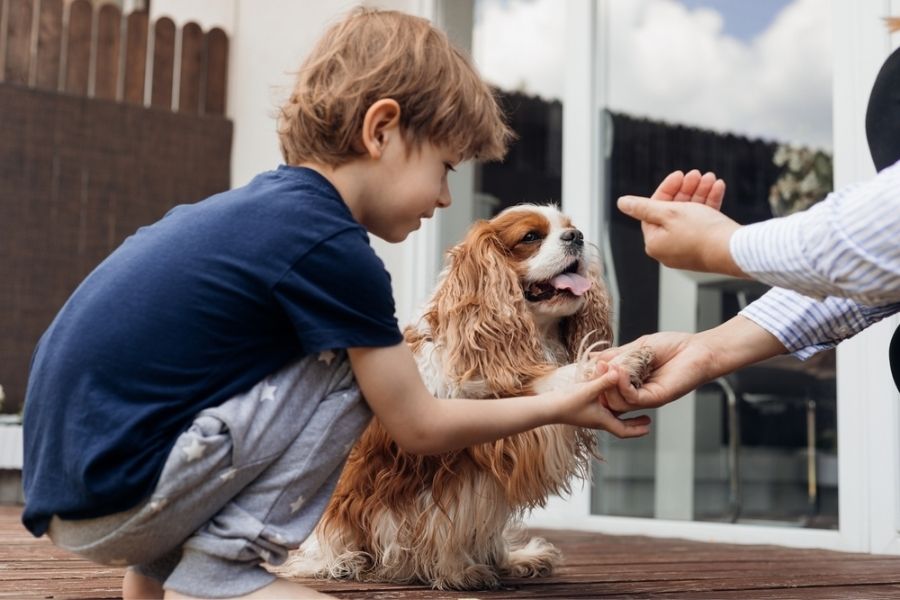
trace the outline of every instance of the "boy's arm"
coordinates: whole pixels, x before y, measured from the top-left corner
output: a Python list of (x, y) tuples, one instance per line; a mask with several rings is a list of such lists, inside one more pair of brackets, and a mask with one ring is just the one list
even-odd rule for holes
[(350, 348), (348, 352), (353, 370), (364, 397), (387, 431), (405, 451), (420, 454), (435, 454), (495, 440), (546, 424), (561, 423), (607, 430), (619, 437), (636, 437), (649, 433), (649, 418), (644, 416), (627, 419), (618, 419), (599, 401), (603, 391), (613, 389), (620, 374), (615, 367), (589, 382), (579, 383), (541, 395), (485, 400), (453, 399), (436, 399), (424, 385), (411, 352), (404, 342), (392, 347), (376, 348)]

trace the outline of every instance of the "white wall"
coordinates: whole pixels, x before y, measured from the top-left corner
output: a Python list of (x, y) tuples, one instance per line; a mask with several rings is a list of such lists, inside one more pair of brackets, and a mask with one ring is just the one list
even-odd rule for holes
[[(217, 26), (222, 27), (230, 36), (227, 113), (234, 123), (234, 137), (232, 147), (232, 186), (238, 187), (247, 183), (257, 173), (274, 168), (281, 160), (276, 131), (276, 114), (281, 103), (288, 95), (297, 69), (324, 30), (354, 6), (360, 4), (413, 12), (422, 10), (422, 0), (330, 0), (326, 2), (315, 0), (154, 0), (151, 4), (151, 17), (171, 16), (178, 24), (196, 20), (205, 30)], [(403, 250), (414, 242), (409, 240), (403, 244), (388, 244), (373, 236), (372, 244), (392, 275), (398, 317), (403, 325), (414, 311), (417, 296), (408, 290), (410, 252)]]

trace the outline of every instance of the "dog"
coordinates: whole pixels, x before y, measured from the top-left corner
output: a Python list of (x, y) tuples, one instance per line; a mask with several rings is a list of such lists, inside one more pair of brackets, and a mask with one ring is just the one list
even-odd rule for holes
[[(571, 479), (588, 477), (591, 457), (596, 456), (596, 431), (554, 424), (488, 443), (434, 456), (411, 455), (398, 447), (375, 418), (351, 452), (335, 492), (313, 536), (275, 572), (281, 576), (316, 576), (397, 583), (424, 583), (438, 589), (486, 589), (498, 587), (502, 577), (533, 577), (549, 575), (561, 559), (560, 551), (541, 538), (523, 539), (518, 531), (521, 518), (528, 510), (545, 505), (549, 496), (571, 492)], [(596, 259), (591, 257), (581, 232), (555, 206), (521, 205), (507, 209), (491, 220), (476, 222), (462, 242), (450, 250), (436, 288), (421, 317), (404, 331), (427, 387), (438, 397), (482, 399), (544, 392), (592, 376), (591, 343), (611, 340), (610, 307)], [(651, 357), (645, 349), (624, 358), (623, 366), (637, 385), (646, 374)]]

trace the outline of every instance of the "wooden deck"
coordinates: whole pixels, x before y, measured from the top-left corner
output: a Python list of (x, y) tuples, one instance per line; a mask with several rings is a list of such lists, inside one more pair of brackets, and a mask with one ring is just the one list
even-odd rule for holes
[[(577, 532), (545, 531), (540, 533), (557, 544), (565, 553), (566, 563), (553, 577), (539, 580), (510, 580), (502, 591), (450, 593), (419, 587), (316, 581), (309, 585), (343, 599), (405, 599), (470, 598), (491, 599), (510, 598), (643, 598), (684, 600), (754, 598), (779, 599), (875, 599), (900, 598), (900, 557), (863, 555), (814, 550), (798, 550), (767, 546), (745, 546), (701, 543), (680, 540), (611, 536)], [(122, 569), (97, 566), (53, 547), (45, 538), (36, 540), (20, 526), (18, 507), (0, 507), (0, 598), (119, 598)]]

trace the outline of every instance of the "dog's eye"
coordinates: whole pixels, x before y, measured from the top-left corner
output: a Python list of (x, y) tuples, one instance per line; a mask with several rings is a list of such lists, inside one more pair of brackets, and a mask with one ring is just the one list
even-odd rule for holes
[(529, 231), (520, 241), (520, 243), (531, 243), (541, 240), (541, 236), (538, 232), (534, 231)]

